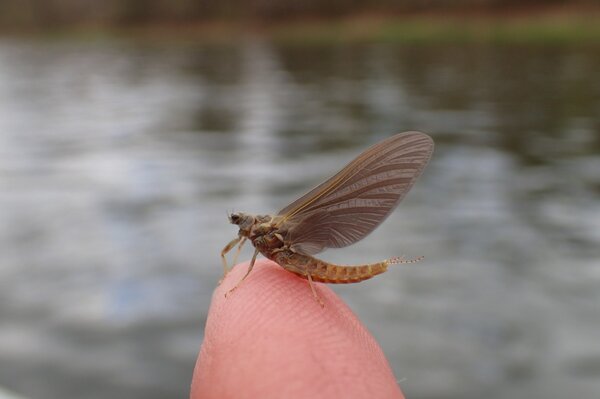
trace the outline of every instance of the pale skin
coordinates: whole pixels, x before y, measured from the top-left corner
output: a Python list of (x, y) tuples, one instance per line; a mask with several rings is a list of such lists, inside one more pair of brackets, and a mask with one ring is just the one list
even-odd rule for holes
[(340, 397), (352, 399), (365, 398), (371, 399), (382, 398), (401, 399), (403, 395), (379, 345), (353, 313), (330, 288), (323, 284), (313, 283), (314, 288), (326, 306), (322, 309), (307, 292), (306, 282), (269, 260), (258, 259), (251, 275), (233, 294), (225, 298), (224, 294), (233, 288), (247, 272), (247, 262), (231, 270), (214, 293), (206, 325), (204, 340), (193, 376), (190, 399), (208, 398), (325, 398)]

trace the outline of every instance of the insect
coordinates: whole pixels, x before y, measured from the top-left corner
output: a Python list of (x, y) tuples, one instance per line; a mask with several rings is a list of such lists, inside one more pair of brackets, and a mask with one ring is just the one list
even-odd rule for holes
[(225, 255), (238, 245), (234, 260), (234, 264), (244, 243), (249, 239), (256, 248), (245, 276), (225, 296), (234, 291), (251, 272), (259, 252), (287, 270), (307, 280), (314, 298), (324, 307), (322, 300), (318, 297), (313, 282), (336, 283), (356, 283), (385, 272), (390, 264), (417, 262), (420, 258), (412, 260), (396, 257), (376, 263), (352, 266), (331, 264), (312, 256), (328, 248), (339, 248), (348, 246), (364, 238), (386, 219), (410, 189), (430, 160), (434, 146), (433, 140), (426, 134), (419, 132), (403, 132), (390, 137), (367, 149), (335, 175), (284, 208), (275, 215), (255, 215), (239, 212), (229, 214), (229, 221), (239, 227), (238, 236), (226, 245), (221, 252), (224, 274), (229, 271)]

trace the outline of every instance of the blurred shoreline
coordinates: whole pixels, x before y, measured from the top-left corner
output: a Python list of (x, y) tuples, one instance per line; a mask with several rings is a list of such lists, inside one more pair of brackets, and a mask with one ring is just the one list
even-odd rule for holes
[(346, 42), (467, 43), (517, 44), (522, 43), (545, 44), (600, 44), (600, 7), (589, 4), (569, 4), (561, 6), (538, 5), (492, 8), (486, 7), (456, 8), (440, 11), (413, 11), (393, 12), (371, 11), (350, 12), (339, 15), (286, 15), (279, 18), (252, 16), (216, 16), (205, 18), (161, 18), (150, 17), (124, 22), (120, 20), (84, 18), (77, 22), (60, 22), (36, 24), (12, 24), (0, 23), (0, 35), (6, 37), (37, 37), (97, 40), (123, 37), (156, 41), (186, 41), (216, 43), (234, 43), (249, 35), (263, 36), (278, 42), (310, 44)]

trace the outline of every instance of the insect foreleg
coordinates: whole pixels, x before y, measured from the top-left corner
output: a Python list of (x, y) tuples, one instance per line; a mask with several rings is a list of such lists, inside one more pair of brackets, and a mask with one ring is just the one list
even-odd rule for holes
[(238, 236), (227, 244), (223, 249), (221, 252), (221, 255), (224, 273), (224, 277), (226, 276), (229, 270), (225, 256), (241, 239), (242, 238)]
[(240, 254), (242, 247), (246, 241), (247, 239), (247, 237), (243, 237), (240, 241), (235, 254), (233, 260), (232, 264), (235, 265), (237, 264), (237, 260)]
[(226, 297), (232, 293), (246, 278), (249, 275), (253, 268), (258, 254), (260, 252), (257, 250), (255, 250), (254, 254), (251, 260), (250, 264), (246, 273), (240, 281), (231, 289), (225, 294), (225, 298)]

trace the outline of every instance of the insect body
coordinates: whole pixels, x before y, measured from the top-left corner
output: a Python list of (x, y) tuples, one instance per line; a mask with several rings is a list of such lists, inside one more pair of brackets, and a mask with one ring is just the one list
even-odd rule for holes
[(231, 241), (221, 252), (225, 275), (228, 271), (225, 254), (238, 245), (236, 259), (244, 242), (249, 239), (256, 249), (247, 272), (231, 292), (246, 278), (253, 268), (257, 255), (261, 253), (287, 270), (307, 279), (314, 297), (322, 304), (315, 291), (313, 281), (329, 283), (353, 283), (365, 280), (386, 271), (388, 266), (395, 263), (411, 263), (417, 261), (394, 258), (371, 264), (353, 266), (335, 265), (318, 259), (312, 256), (328, 248), (338, 248), (350, 245), (362, 239), (376, 228), (393, 210), (410, 189), (429, 161), (434, 147), (432, 139), (423, 132), (405, 132), (393, 136), (376, 144), (365, 151), (338, 173), (274, 215), (253, 215), (240, 212), (231, 214), (228, 220), (239, 227), (238, 237)]

